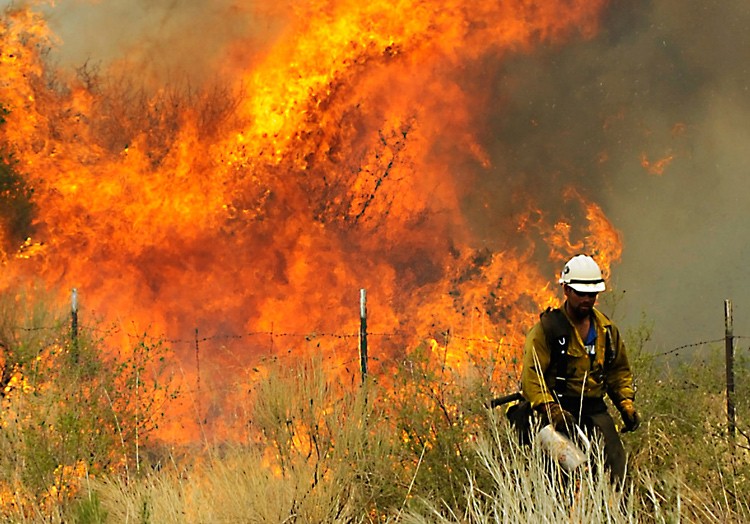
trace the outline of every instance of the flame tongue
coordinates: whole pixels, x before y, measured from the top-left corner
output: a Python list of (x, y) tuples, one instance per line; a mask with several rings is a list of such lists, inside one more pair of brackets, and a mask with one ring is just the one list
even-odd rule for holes
[(239, 113), (246, 122), (236, 147), (230, 146), (232, 160), (252, 164), (261, 156), (264, 162), (278, 162), (292, 155), (302, 160), (299, 167), (304, 168), (307, 155), (328, 145), (314, 128), (317, 123), (329, 130), (351, 111), (356, 110), (356, 124), (365, 124), (370, 132), (383, 126), (398, 128), (418, 113), (420, 123), (442, 133), (449, 131), (445, 117), (459, 115), (461, 123), (456, 136), (467, 135), (469, 122), (460, 116), (469, 109), (466, 95), (455, 84), (455, 71), (468, 60), (529, 48), (541, 41), (556, 41), (576, 31), (586, 35), (595, 32), (597, 15), (604, 2), (547, 2), (543, 7), (520, 0), (513, 2), (438, 2), (416, 1), (363, 3), (355, 1), (305, 2), (299, 6), (287, 38), (271, 51), (263, 64), (249, 71), (230, 71), (231, 76), (242, 78), (249, 94), (239, 106)]

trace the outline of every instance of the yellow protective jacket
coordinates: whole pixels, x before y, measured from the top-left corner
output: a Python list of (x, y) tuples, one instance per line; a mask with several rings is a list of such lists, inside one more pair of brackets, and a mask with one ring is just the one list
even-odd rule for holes
[[(603, 314), (594, 307), (593, 312), (597, 335), (595, 343), (595, 356), (592, 362), (584, 347), (583, 341), (565, 313), (565, 317), (570, 325), (570, 338), (567, 348), (567, 370), (564, 396), (580, 398), (583, 390), (583, 398), (602, 398), (606, 392), (617, 407), (623, 399), (634, 399), (633, 375), (628, 360), (624, 343), (616, 326)], [(532, 408), (556, 400), (554, 390), (556, 370), (550, 366), (551, 354), (541, 322), (537, 322), (528, 334), (525, 342), (522, 377), (522, 391), (525, 398), (531, 402)], [(606, 331), (609, 327), (611, 335), (611, 346), (614, 353), (610, 363), (605, 366)]]

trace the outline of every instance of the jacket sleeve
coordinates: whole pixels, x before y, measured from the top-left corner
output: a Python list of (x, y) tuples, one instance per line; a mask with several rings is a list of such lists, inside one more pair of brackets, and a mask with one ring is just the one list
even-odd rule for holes
[(522, 391), (525, 399), (531, 402), (532, 409), (541, 405), (555, 400), (547, 386), (545, 378), (551, 359), (550, 353), (541, 323), (537, 323), (527, 335), (524, 348), (523, 367), (521, 379)]
[(606, 374), (606, 389), (610, 398), (617, 407), (623, 399), (634, 400), (635, 394), (633, 376), (628, 359), (626, 348), (618, 329), (613, 325), (611, 330), (612, 334), (612, 346), (615, 351), (615, 357)]

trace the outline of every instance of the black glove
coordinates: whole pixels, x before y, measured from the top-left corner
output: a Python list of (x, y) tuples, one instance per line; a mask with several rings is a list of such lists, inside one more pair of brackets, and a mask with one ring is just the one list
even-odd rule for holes
[(624, 425), (623, 432), (635, 431), (640, 426), (641, 420), (640, 416), (634, 406), (633, 400), (629, 399), (623, 399), (618, 406)]
[(572, 435), (574, 430), (575, 423), (575, 419), (571, 413), (565, 410), (556, 402), (549, 402), (539, 407), (538, 409), (548, 421), (555, 429), (555, 430), (568, 435)]

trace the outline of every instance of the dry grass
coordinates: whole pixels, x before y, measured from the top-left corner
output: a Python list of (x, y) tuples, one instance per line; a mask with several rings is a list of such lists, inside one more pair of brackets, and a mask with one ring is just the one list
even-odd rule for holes
[[(570, 476), (551, 466), (540, 448), (517, 446), (501, 413), (489, 413), (482, 423), (468, 428), (454, 444), (462, 453), (473, 455), (466, 468), (451, 470), (455, 483), (436, 482), (431, 476), (447, 474), (435, 466), (440, 457), (428, 457), (437, 450), (427, 437), (418, 457), (398, 429), (404, 423), (399, 414), (381, 407), (397, 405), (375, 386), (346, 393), (331, 383), (313, 364), (271, 376), (259, 389), (255, 416), (264, 439), (205, 455), (187, 471), (174, 464), (128, 485), (118, 478), (101, 479), (92, 486), (109, 515), (109, 522), (396, 522), (413, 523), (566, 522), (588, 523), (661, 522), (744, 522), (749, 516), (747, 495), (733, 491), (742, 487), (731, 479), (723, 479), (726, 497), (716, 496), (707, 483), (694, 485), (678, 467), (663, 477), (644, 467), (632, 472), (624, 489), (617, 489), (602, 474), (602, 459), (595, 442), (590, 464)], [(462, 486), (460, 493), (437, 491), (436, 486)], [(290, 406), (317, 406), (321, 409), (303, 413)], [(709, 475), (720, 475), (719, 463)], [(318, 427), (307, 426), (317, 418)]]
[[(0, 446), (1, 522), (158, 523), (184, 522), (409, 523), (568, 522), (686, 522), (717, 523), (750, 521), (750, 465), (743, 414), (747, 413), (750, 381), (746, 362), (737, 362), (737, 407), (739, 431), (734, 447), (727, 439), (721, 392), (721, 351), (701, 359), (699, 376), (691, 372), (698, 364), (693, 361), (671, 367), (636, 354), (636, 366), (641, 385), (638, 402), (646, 421), (639, 432), (624, 437), (632, 471), (623, 490), (608, 483), (596, 445), (589, 465), (569, 477), (551, 466), (539, 448), (517, 445), (500, 410), (489, 411), (484, 405), (489, 395), (486, 372), (457, 373), (431, 359), (429, 351), (412, 351), (387, 386), (371, 379), (365, 384), (345, 382), (325, 371), (322, 359), (300, 360), (294, 365), (269, 366), (249, 387), (248, 440), (183, 450), (148, 444), (148, 426), (141, 426), (142, 448), (133, 445), (135, 420), (125, 407), (133, 401), (121, 387), (119, 402), (101, 393), (117, 381), (98, 360), (96, 341), (78, 348), (73, 360), (66, 326), (46, 330), (17, 330), (14, 326), (50, 322), (36, 305), (25, 309), (15, 300), (0, 305), (0, 332), (7, 347), (4, 364), (11, 387), (4, 392)], [(142, 468), (130, 467), (140, 459)]]

